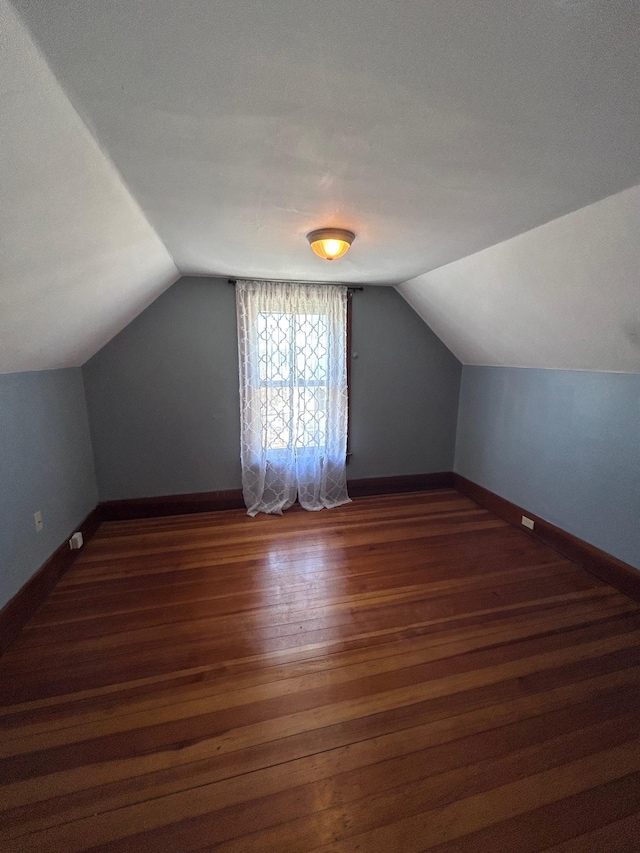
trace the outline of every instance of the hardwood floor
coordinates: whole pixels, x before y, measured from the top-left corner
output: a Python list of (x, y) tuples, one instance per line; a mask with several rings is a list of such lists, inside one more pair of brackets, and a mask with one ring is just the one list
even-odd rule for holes
[(384, 853), (489, 851), (575, 853), (637, 850), (640, 825), (640, 617), (637, 604), (455, 492), (447, 491), (364, 499), (333, 511), (248, 519), (241, 511), (104, 524), (0, 662), (1, 725), (0, 846), (5, 851), (185, 852), (189, 851)]

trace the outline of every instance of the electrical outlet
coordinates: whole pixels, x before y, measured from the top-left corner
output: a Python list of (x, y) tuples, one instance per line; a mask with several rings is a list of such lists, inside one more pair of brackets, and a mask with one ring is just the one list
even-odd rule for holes
[(523, 515), (521, 520), (521, 524), (529, 529), (533, 530), (534, 528), (534, 523), (533, 519), (531, 519)]
[(41, 510), (34, 513), (35, 528), (38, 533), (42, 531), (43, 527), (43, 522)]
[(75, 532), (69, 540), (69, 545), (71, 550), (76, 550), (80, 549), (83, 545), (83, 536), (81, 532)]

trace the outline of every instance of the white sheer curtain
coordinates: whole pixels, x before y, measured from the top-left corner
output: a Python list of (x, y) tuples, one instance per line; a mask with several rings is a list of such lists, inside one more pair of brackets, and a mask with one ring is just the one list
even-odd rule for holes
[(347, 393), (346, 358), (346, 329), (347, 289), (340, 286), (238, 281), (236, 287), (240, 373), (242, 478), (244, 498), (250, 517), (260, 512), (280, 514), (297, 500), (306, 510), (334, 507), (349, 502), (346, 483)]

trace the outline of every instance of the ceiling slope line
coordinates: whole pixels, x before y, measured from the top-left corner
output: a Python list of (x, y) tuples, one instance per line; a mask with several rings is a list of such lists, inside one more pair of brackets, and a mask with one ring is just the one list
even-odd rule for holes
[(149, 216), (140, 204), (136, 196), (120, 170), (99, 138), (94, 124), (56, 73), (48, 59), (45, 49), (29, 24), (14, 6), (14, 13), (37, 52), (40, 60), (54, 80), (57, 87), (62, 93), (75, 114), (88, 133), (112, 173), (117, 176), (118, 180), (127, 193), (140, 215), (147, 223), (161, 244), (176, 268), (178, 279), (182, 273), (173, 255), (162, 238)]
[(0, 189), (3, 199), (3, 225), (0, 235), (0, 374), (81, 366), (180, 276), (175, 262), (111, 160), (72, 103), (22, 19), (7, 0), (0, 0), (0, 19), (3, 41), (0, 62), (4, 85), (2, 95), (3, 120), (0, 126), (0, 146), (5, 166), (0, 175)]
[(535, 228), (397, 285), (396, 289), (464, 365), (630, 374), (640, 373), (640, 252), (640, 184), (543, 224)]

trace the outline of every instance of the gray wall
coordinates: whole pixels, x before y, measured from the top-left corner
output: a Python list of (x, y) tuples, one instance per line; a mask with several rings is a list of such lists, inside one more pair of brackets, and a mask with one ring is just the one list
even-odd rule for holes
[[(83, 370), (101, 500), (240, 488), (238, 376), (234, 288), (222, 279), (182, 278), (85, 365)], [(352, 459), (347, 476), (354, 478), (448, 470), (452, 468), (461, 365), (393, 288), (370, 287), (353, 297), (353, 351), (359, 354), (352, 362)]]
[(390, 287), (368, 287), (353, 295), (352, 344), (351, 379), (351, 449), (353, 453), (347, 476), (352, 479), (452, 470), (461, 368), (460, 363), (400, 295)]
[[(97, 503), (97, 492), (81, 372), (79, 367), (61, 370), (0, 375), (0, 607), (10, 599), (64, 541)], [(44, 526), (40, 534), (35, 531), (34, 512), (42, 511)]]
[(455, 469), (458, 473), (640, 569), (640, 375), (512, 368), (463, 367), (458, 421)]

